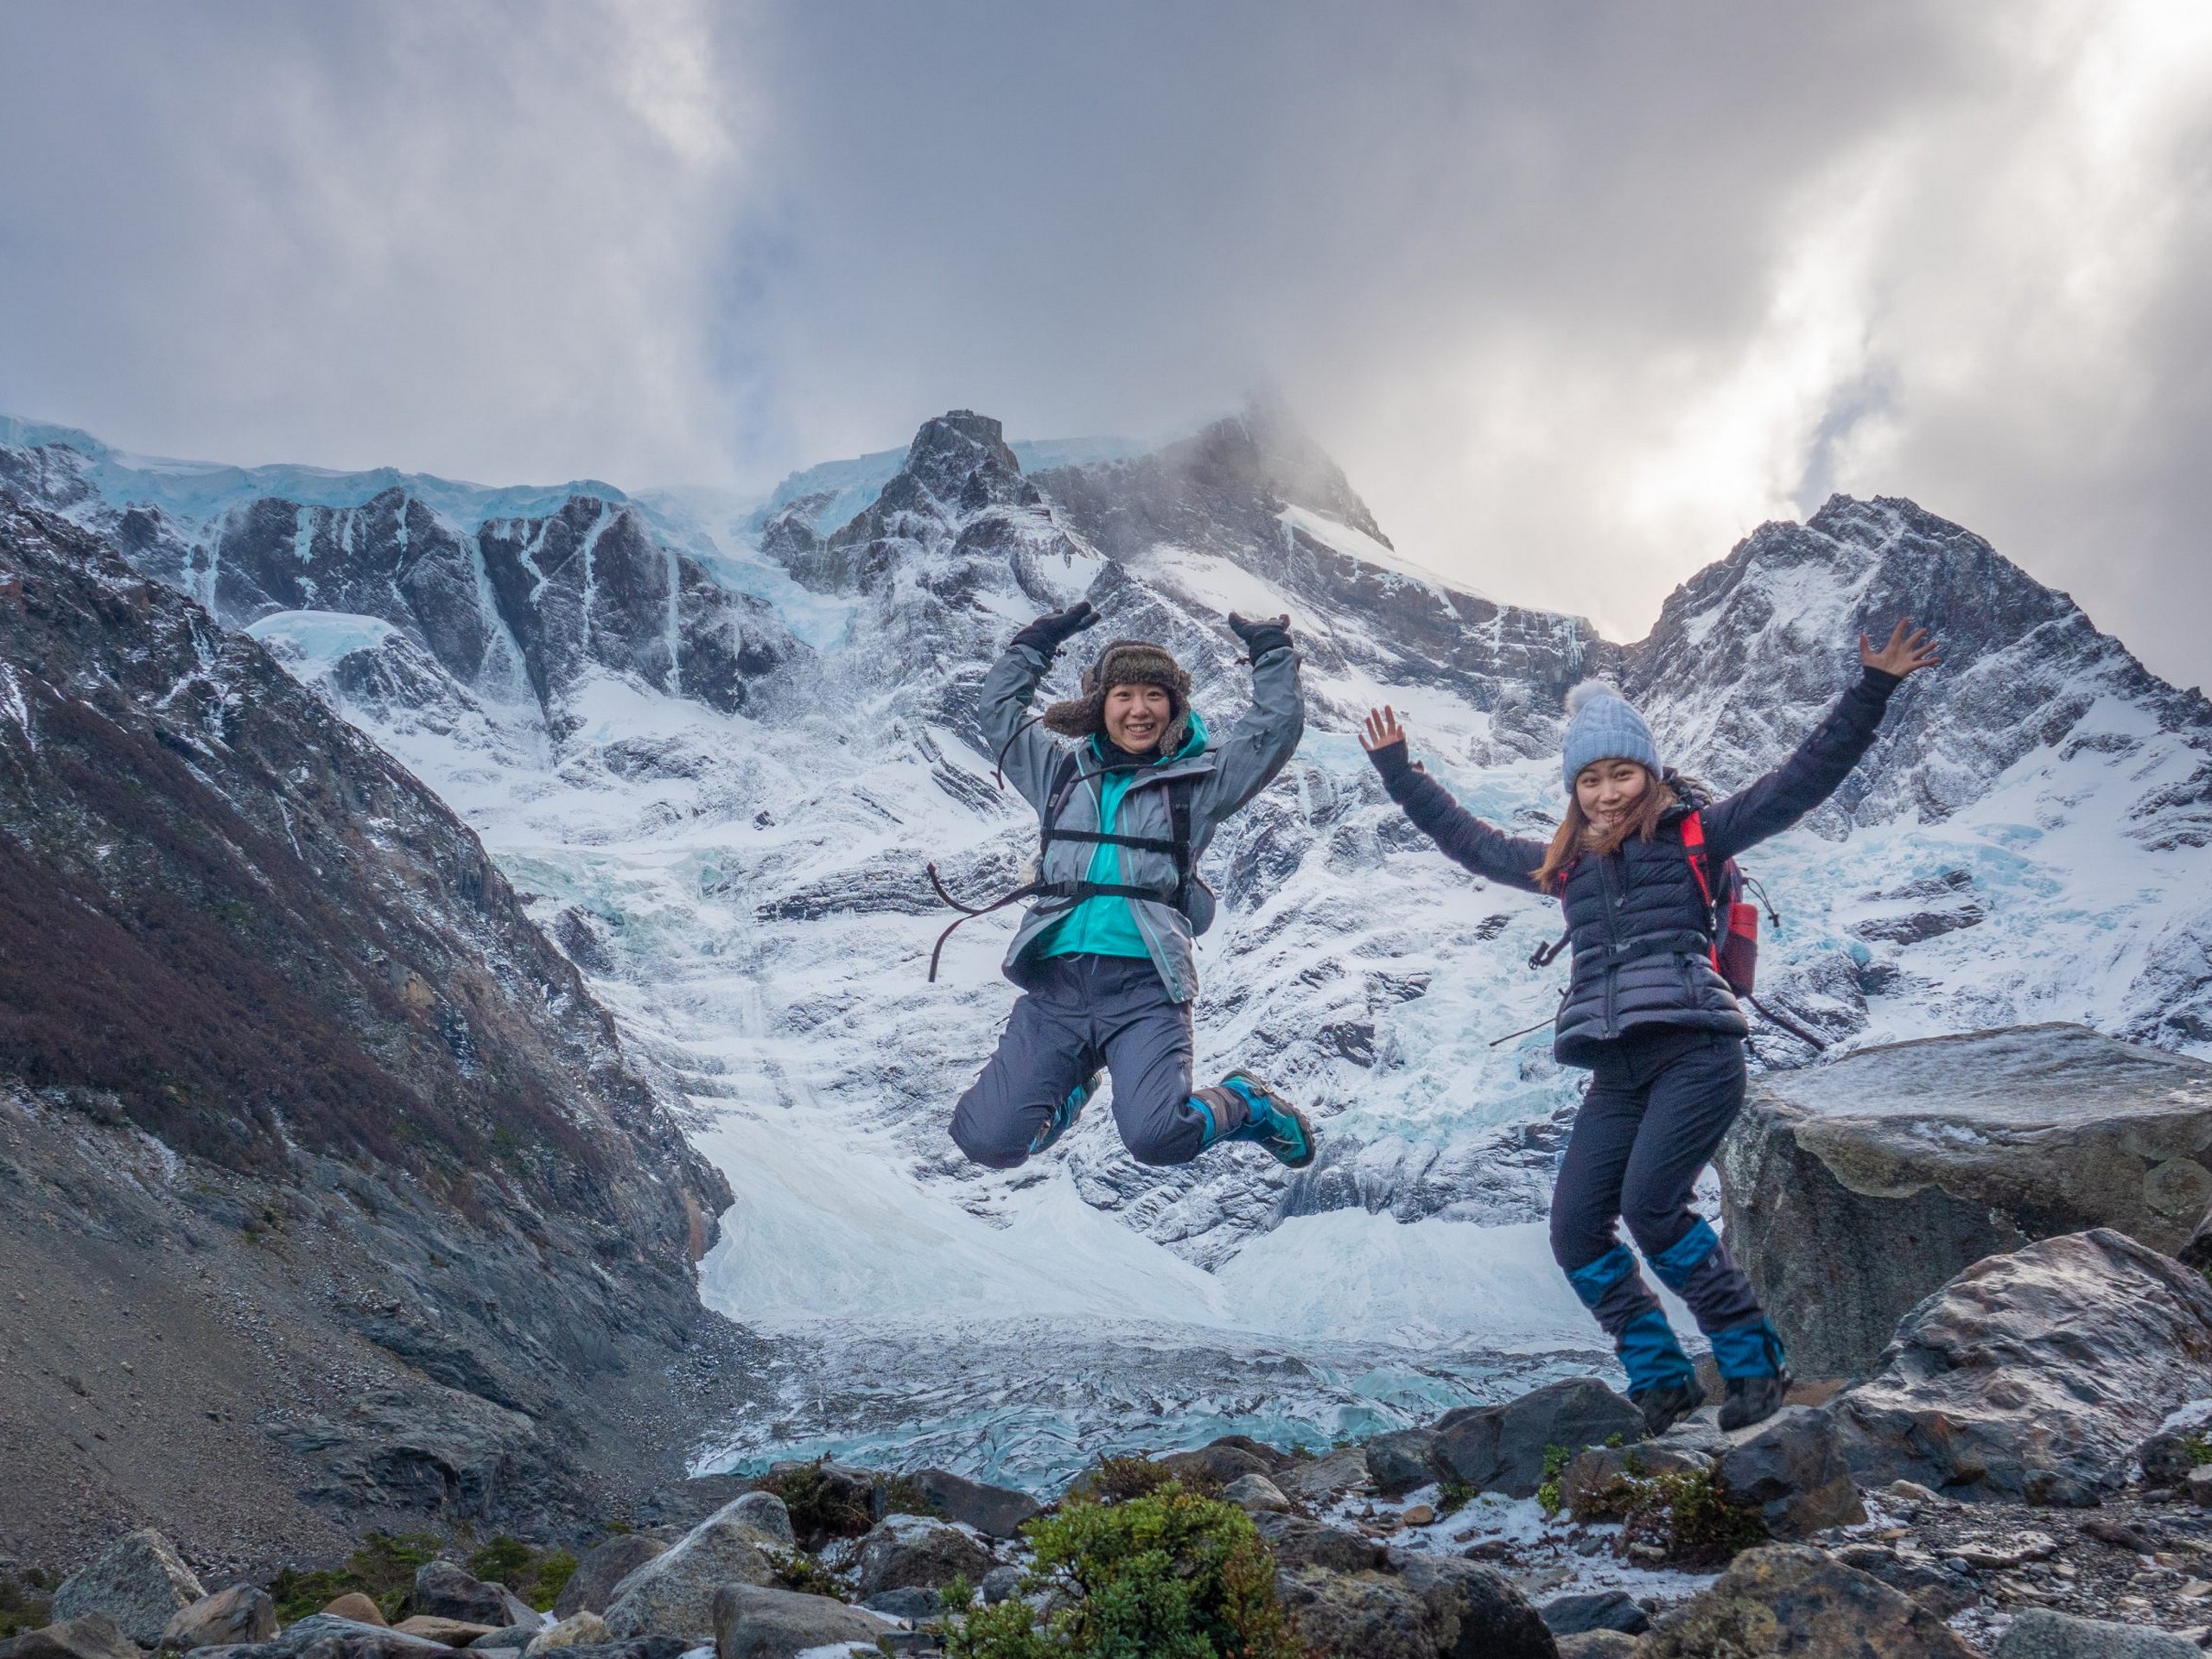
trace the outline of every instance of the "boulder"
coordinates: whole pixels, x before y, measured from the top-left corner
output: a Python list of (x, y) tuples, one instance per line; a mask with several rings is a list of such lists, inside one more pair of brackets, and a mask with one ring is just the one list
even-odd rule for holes
[(417, 1612), (444, 1619), (471, 1623), (487, 1631), (535, 1618), (534, 1612), (503, 1585), (479, 1580), (452, 1562), (435, 1560), (418, 1568), (414, 1580), (413, 1604)]
[(980, 1598), (985, 1605), (995, 1605), (1019, 1594), (1021, 1589), (1022, 1570), (1016, 1566), (1006, 1565), (995, 1567), (986, 1573), (977, 1588)]
[(1583, 1524), (1618, 1520), (1624, 1513), (1630, 1482), (1664, 1473), (1694, 1473), (1710, 1471), (1713, 1459), (1701, 1454), (1677, 1450), (1662, 1444), (1647, 1442), (1622, 1447), (1592, 1446), (1580, 1452), (1567, 1464), (1560, 1478), (1560, 1502), (1576, 1522)]
[(606, 1645), (614, 1638), (605, 1619), (594, 1611), (586, 1611), (573, 1615), (537, 1632), (524, 1648), (524, 1659), (539, 1659), (539, 1656), (557, 1649), (583, 1646)]
[(1831, 1064), (1763, 1076), (1718, 1156), (1729, 1247), (1751, 1279), (1802, 1376), (1866, 1377), (1875, 1367), (1899, 1319), (1967, 1267), (2034, 1240), (2108, 1226), (2159, 1252), (2182, 1249), (2212, 1193), (2212, 1066), (2066, 1024), (1983, 1032), (1866, 1049)]
[(712, 1639), (715, 1624), (714, 1598), (717, 1590), (729, 1585), (766, 1586), (774, 1580), (774, 1567), (766, 1552), (773, 1541), (740, 1512), (741, 1497), (699, 1524), (671, 1548), (640, 1565), (613, 1587), (604, 1617), (610, 1631), (619, 1641), (647, 1635), (686, 1638), (699, 1643)]
[(2202, 1427), (2193, 1430), (2162, 1430), (2148, 1438), (2139, 1449), (2136, 1458), (2143, 1468), (2145, 1484), (2154, 1487), (2179, 1487), (2200, 1464), (2196, 1452), (2206, 1442), (2205, 1432)]
[(2123, 1484), (2133, 1452), (2180, 1402), (2212, 1392), (2212, 1288), (2201, 1275), (2113, 1230), (2104, 1229), (2044, 1240), (1976, 1264), (1911, 1312), (1874, 1377), (1837, 1395), (1832, 1408), (1852, 1473), (1869, 1486), (1905, 1478), (1955, 1497), (2002, 1497), (2073, 1506), (2093, 1504)]
[(1019, 1535), (1020, 1528), (1042, 1513), (1039, 1504), (1025, 1492), (974, 1482), (942, 1470), (925, 1469), (909, 1478), (916, 1487), (944, 1519), (969, 1527), (988, 1537), (1010, 1540)]
[(1393, 1432), (1371, 1438), (1361, 1447), (1366, 1466), (1378, 1494), (1389, 1499), (1396, 1497), (1437, 1479), (1431, 1465), (1437, 1436), (1430, 1429), (1416, 1428)]
[(93, 1612), (105, 1616), (138, 1646), (153, 1647), (172, 1618), (207, 1596), (203, 1586), (159, 1531), (143, 1529), (123, 1535), (59, 1587), (52, 1600), (53, 1621), (64, 1624)]
[(268, 1659), (449, 1659), (451, 1650), (442, 1643), (401, 1632), (384, 1625), (348, 1619), (320, 1612), (293, 1624), (272, 1641), (240, 1651)]
[(1187, 1483), (1205, 1486), (1225, 1486), (1242, 1476), (1253, 1472), (1269, 1477), (1289, 1459), (1285, 1455), (1243, 1435), (1224, 1436), (1199, 1448), (1161, 1455), (1154, 1460)]
[(1553, 1383), (1504, 1405), (1455, 1409), (1437, 1421), (1430, 1461), (1436, 1478), (1455, 1478), (1478, 1491), (1497, 1491), (1518, 1498), (1532, 1496), (1544, 1479), (1548, 1449), (1559, 1446), (1572, 1453), (1617, 1437), (1626, 1442), (1643, 1435), (1642, 1414), (1631, 1402), (1597, 1379), (1583, 1377)]
[(995, 1565), (987, 1549), (967, 1533), (950, 1523), (933, 1517), (893, 1514), (883, 1519), (862, 1541), (856, 1557), (858, 1593), (864, 1599), (891, 1589), (910, 1586), (941, 1589), (957, 1576), (974, 1585)]
[(1288, 1514), (1263, 1514), (1254, 1517), (1255, 1528), (1272, 1551), (1279, 1569), (1311, 1569), (1339, 1573), (1389, 1571), (1389, 1552), (1384, 1545), (1360, 1533)]
[(2021, 1611), (1996, 1647), (1997, 1659), (2202, 1659), (2201, 1649), (2187, 1637), (2165, 1630), (2091, 1620), (2040, 1608)]
[(845, 1643), (873, 1643), (890, 1627), (887, 1622), (830, 1598), (755, 1586), (736, 1585), (725, 1586), (714, 1599), (713, 1613), (716, 1659), (789, 1659), (806, 1650)]
[(885, 1591), (868, 1598), (860, 1605), (868, 1611), (913, 1622), (928, 1618), (942, 1610), (943, 1599), (936, 1591), (914, 1586)]
[(539, 1621), (529, 1624), (508, 1626), (474, 1639), (467, 1644), (471, 1651), (482, 1652), (494, 1649), (513, 1649), (518, 1653), (546, 1627)]
[(1758, 1511), (1771, 1537), (1797, 1542), (1828, 1528), (1861, 1523), (1868, 1518), (1853, 1480), (1832, 1413), (1827, 1408), (1790, 1405), (1763, 1422), (1737, 1432), (1713, 1466), (1713, 1487), (1728, 1501)]
[(274, 1601), (266, 1592), (251, 1584), (238, 1584), (203, 1598), (175, 1613), (161, 1631), (158, 1647), (184, 1650), (199, 1647), (255, 1643), (268, 1640), (276, 1633), (277, 1623)]
[(556, 1618), (565, 1618), (584, 1611), (604, 1612), (616, 1585), (639, 1567), (668, 1550), (669, 1545), (645, 1535), (633, 1533), (610, 1537), (583, 1554), (574, 1573), (565, 1584), (552, 1610)]
[(1555, 1644), (1533, 1607), (1495, 1570), (1472, 1562), (1392, 1552), (1380, 1567), (1337, 1572), (1313, 1564), (1287, 1565), (1278, 1549), (1277, 1592), (1297, 1621), (1300, 1636), (1323, 1659), (1442, 1659), (1443, 1655), (1485, 1659), (1553, 1659)]
[[(1295, 1459), (1273, 1477), (1275, 1484), (1288, 1497), (1305, 1503), (1321, 1507), (1367, 1486), (1371, 1480), (1366, 1449), (1359, 1445), (1336, 1449), (1319, 1458)], [(1400, 1491), (1424, 1484), (1427, 1447), (1424, 1443), (1418, 1460), (1420, 1478)]]
[(454, 1648), (467, 1647), (479, 1638), (496, 1633), (502, 1627), (419, 1613), (402, 1620), (392, 1627), (405, 1634), (420, 1637)]
[(0, 1643), (0, 1659), (143, 1659), (138, 1648), (112, 1618), (95, 1611), (25, 1632)]
[(1627, 1592), (1616, 1590), (1562, 1595), (1543, 1605), (1539, 1613), (1547, 1628), (1556, 1637), (1600, 1630), (1637, 1635), (1649, 1629), (1652, 1621), (1639, 1604)]
[(1249, 1512), (1285, 1511), (1291, 1508), (1290, 1501), (1278, 1486), (1265, 1475), (1249, 1473), (1238, 1478), (1224, 1487), (1221, 1493), (1222, 1499)]
[(795, 1530), (787, 1506), (780, 1497), (770, 1491), (753, 1491), (741, 1495), (716, 1512), (719, 1518), (751, 1530), (764, 1547), (790, 1551), (798, 1548)]
[(1556, 1650), (1560, 1659), (1636, 1659), (1639, 1650), (1637, 1637), (1618, 1631), (1609, 1630), (1598, 1630), (1560, 1636), (1557, 1638)]
[(351, 1622), (384, 1627), (388, 1624), (378, 1604), (362, 1592), (347, 1592), (338, 1596), (320, 1611), (323, 1615)]
[(2201, 1465), (2191, 1469), (2181, 1484), (2180, 1489), (2183, 1496), (2200, 1507), (2212, 1507), (2212, 1465)]
[(1732, 1659), (1974, 1659), (1974, 1651), (1935, 1614), (1878, 1580), (1809, 1547), (1778, 1543), (1739, 1554), (1712, 1586), (1662, 1618), (1638, 1643), (1637, 1659), (1706, 1659), (1722, 1653)]

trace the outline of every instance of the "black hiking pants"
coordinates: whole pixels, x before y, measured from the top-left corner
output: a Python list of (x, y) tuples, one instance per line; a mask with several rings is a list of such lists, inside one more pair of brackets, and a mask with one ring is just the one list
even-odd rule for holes
[(994, 1057), (957, 1106), (950, 1127), (952, 1138), (971, 1161), (1007, 1169), (1023, 1164), (1039, 1132), (1069, 1093), (1103, 1064), (1112, 1078), (1112, 1109), (1122, 1139), (1136, 1161), (1148, 1165), (1177, 1165), (1194, 1159), (1210, 1138), (1239, 1126), (1215, 1122), (1191, 1099), (1193, 1047), (1190, 1004), (1173, 1001), (1150, 959), (1080, 954), (1041, 958), (1028, 976), (1032, 988), (1016, 1001)]
[[(1744, 1103), (1747, 1082), (1742, 1040), (1725, 1033), (1659, 1025), (1604, 1045), (1560, 1169), (1549, 1221), (1554, 1259), (1581, 1289), (1594, 1267), (1621, 1246), (1615, 1223), (1622, 1219), (1646, 1261), (1689, 1306), (1701, 1330), (1709, 1335), (1758, 1322), (1762, 1313), (1751, 1284), (1707, 1224), (1689, 1208), (1694, 1187)], [(1637, 1314), (1658, 1306), (1650, 1290), (1632, 1273), (1599, 1275), (1606, 1293), (1592, 1303), (1593, 1312), (1616, 1337)]]

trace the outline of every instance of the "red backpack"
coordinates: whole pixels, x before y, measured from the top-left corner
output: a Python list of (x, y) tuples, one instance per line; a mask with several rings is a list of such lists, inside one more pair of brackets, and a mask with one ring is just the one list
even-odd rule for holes
[(1709, 861), (1700, 813), (1693, 810), (1678, 824), (1686, 855), (1707, 911), (1711, 961), (1732, 992), (1749, 999), (1755, 988), (1758, 944), (1759, 906), (1745, 899), (1745, 879), (1732, 857), (1720, 864), (1716, 881), (1708, 874)]

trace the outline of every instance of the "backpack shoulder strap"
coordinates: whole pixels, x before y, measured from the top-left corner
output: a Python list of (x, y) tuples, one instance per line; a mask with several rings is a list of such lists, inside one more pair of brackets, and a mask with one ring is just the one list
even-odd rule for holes
[(1177, 907), (1187, 910), (1188, 892), (1193, 862), (1191, 853), (1192, 830), (1192, 798), (1198, 780), (1194, 776), (1171, 779), (1166, 785), (1171, 821), (1171, 835), (1178, 874)]
[(1707, 911), (1711, 911), (1714, 903), (1713, 883), (1707, 868), (1710, 862), (1700, 812), (1694, 810), (1680, 821), (1679, 830), (1687, 859)]

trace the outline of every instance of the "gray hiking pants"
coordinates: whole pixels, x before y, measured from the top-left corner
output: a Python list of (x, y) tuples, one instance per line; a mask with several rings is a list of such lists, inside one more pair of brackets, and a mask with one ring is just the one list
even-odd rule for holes
[[(1141, 1165), (1174, 1165), (1192, 1160), (1209, 1141), (1209, 1116), (1191, 1099), (1193, 1052), (1190, 1004), (1173, 1001), (1150, 959), (1081, 954), (1039, 959), (1025, 976), (1032, 988), (1016, 1001), (995, 1055), (955, 1109), (950, 1136), (971, 1161), (1007, 1169), (1023, 1164), (1037, 1135), (1067, 1095), (1103, 1063), (1112, 1077), (1112, 1110), (1123, 1142)], [(1211, 1124), (1218, 1137), (1242, 1124)]]

